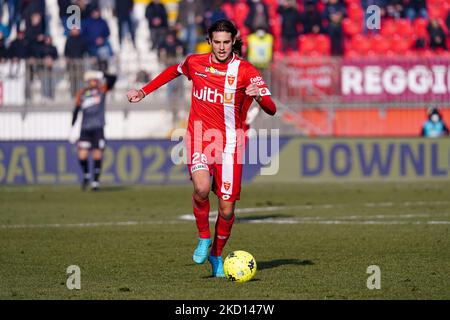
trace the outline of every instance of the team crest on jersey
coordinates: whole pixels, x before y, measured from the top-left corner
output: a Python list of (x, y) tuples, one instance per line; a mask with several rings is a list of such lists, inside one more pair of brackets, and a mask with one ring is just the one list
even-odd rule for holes
[(229, 182), (223, 182), (224, 189), (227, 191), (229, 191), (230, 187), (231, 187), (231, 183)]
[(226, 72), (220, 71), (211, 66), (210, 67), (206, 67), (205, 72), (213, 74), (222, 76), (226, 76)]
[(234, 75), (228, 75), (227, 80), (228, 80), (228, 84), (231, 86), (232, 86), (236, 78)]

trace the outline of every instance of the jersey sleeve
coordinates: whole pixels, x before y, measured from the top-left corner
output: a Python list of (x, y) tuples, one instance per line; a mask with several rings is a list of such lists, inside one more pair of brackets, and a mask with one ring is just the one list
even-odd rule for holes
[(271, 93), (260, 73), (257, 69), (257, 68), (250, 64), (249, 65), (246, 71), (246, 86), (250, 85), (251, 84), (256, 84), (258, 87), (260, 96), (264, 97), (265, 96), (271, 96)]
[(182, 74), (188, 78), (188, 80), (191, 80), (191, 77), (189, 71), (190, 56), (188, 56), (188, 57), (178, 65), (177, 70), (180, 74)]
[(75, 96), (75, 108), (81, 108), (81, 97), (83, 93), (83, 89), (79, 89), (81, 90), (78, 90)]

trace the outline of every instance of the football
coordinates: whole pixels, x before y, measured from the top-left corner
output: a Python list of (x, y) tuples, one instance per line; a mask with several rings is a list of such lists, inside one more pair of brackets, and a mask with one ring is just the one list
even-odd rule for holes
[(246, 282), (252, 279), (256, 273), (257, 267), (256, 261), (252, 255), (245, 251), (240, 250), (231, 252), (225, 259), (224, 262), (224, 272), (227, 278), (232, 281), (241, 283)]

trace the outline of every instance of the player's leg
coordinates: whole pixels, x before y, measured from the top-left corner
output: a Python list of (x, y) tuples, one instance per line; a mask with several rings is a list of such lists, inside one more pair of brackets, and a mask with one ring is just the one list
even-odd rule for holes
[(77, 144), (78, 150), (78, 156), (79, 164), (81, 168), (82, 172), (82, 184), (81, 186), (84, 191), (89, 184), (91, 178), (88, 160), (89, 155), (89, 151), (91, 147), (90, 136), (89, 132), (85, 130), (81, 130), (80, 134), (80, 138)]
[(91, 187), (93, 191), (98, 191), (100, 186), (100, 178), (102, 166), (103, 152), (106, 143), (105, 142), (103, 129), (95, 130), (94, 135), (92, 141), (93, 149), (92, 154), (94, 165), (94, 178)]
[(209, 259), (212, 266), (212, 272), (214, 277), (224, 277), (222, 257), (221, 258), (222, 252), (231, 234), (231, 232), (235, 218), (234, 212), (235, 210), (235, 201), (240, 199), (241, 184), (242, 168), (242, 164), (237, 162), (238, 154), (224, 154), (222, 164), (218, 164), (214, 179), (215, 183), (214, 190), (219, 199), (219, 205), (218, 214), (215, 227), (215, 235)]
[(93, 160), (94, 164), (94, 170), (93, 181), (91, 186), (93, 191), (98, 191), (100, 186), (99, 179), (100, 179), (102, 164), (103, 154), (103, 150), (101, 149), (94, 149), (92, 153)]
[(193, 259), (197, 264), (201, 264), (205, 262), (208, 255), (208, 250), (211, 243), (210, 237), (209, 220), (210, 205), (209, 198), (209, 193), (211, 185), (210, 170), (197, 170), (192, 173), (192, 179), (194, 190), (192, 197), (193, 210), (199, 235), (196, 249), (194, 250)]
[(89, 153), (89, 149), (88, 149), (80, 147), (78, 149), (78, 156), (79, 164), (81, 168), (83, 177), (82, 178), (82, 184), (81, 186), (83, 190), (87, 190), (86, 189), (89, 184), (90, 180), (90, 173), (88, 159)]
[(215, 227), (215, 233), (214, 240), (209, 258), (209, 260), (212, 266), (212, 270), (213, 276), (218, 277), (225, 277), (224, 271), (223, 269), (222, 252), (230, 236), (232, 227), (235, 219), (234, 211), (235, 207), (235, 202), (230, 202), (219, 198), (219, 205), (218, 214)]

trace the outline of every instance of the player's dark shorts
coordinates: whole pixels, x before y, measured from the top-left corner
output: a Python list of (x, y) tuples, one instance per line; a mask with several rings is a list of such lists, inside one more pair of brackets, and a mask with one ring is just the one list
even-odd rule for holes
[(101, 129), (85, 130), (81, 130), (79, 142), (78, 140), (78, 147), (84, 149), (104, 149), (106, 142), (104, 136), (104, 132), (103, 128)]

